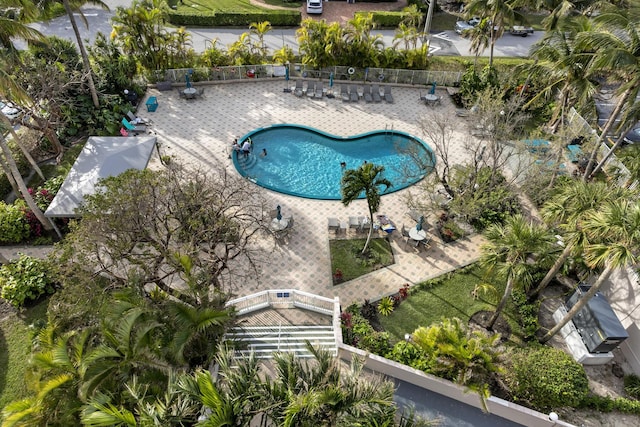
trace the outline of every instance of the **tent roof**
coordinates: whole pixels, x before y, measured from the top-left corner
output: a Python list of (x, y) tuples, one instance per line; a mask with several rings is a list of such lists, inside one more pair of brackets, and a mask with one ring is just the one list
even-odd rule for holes
[(90, 137), (79, 155), (61, 187), (45, 213), (45, 217), (77, 217), (75, 211), (84, 202), (84, 197), (95, 193), (95, 187), (99, 179), (116, 176), (130, 169), (136, 169), (141, 170), (146, 168), (156, 143), (156, 137), (146, 136), (147, 137)]

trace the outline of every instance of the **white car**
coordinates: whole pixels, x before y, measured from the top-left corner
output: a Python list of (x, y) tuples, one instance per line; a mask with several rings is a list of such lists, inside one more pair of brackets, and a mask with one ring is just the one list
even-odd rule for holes
[(307, 0), (307, 9), (306, 9), (308, 14), (322, 14), (323, 10), (322, 0)]
[(17, 108), (15, 108), (11, 103), (7, 104), (3, 102), (0, 101), (0, 109), (2, 113), (3, 114), (11, 121), (18, 119), (21, 113), (21, 111)]

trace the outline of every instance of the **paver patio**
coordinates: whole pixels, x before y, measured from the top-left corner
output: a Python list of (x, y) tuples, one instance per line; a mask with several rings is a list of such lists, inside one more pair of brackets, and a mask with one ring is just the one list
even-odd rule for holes
[[(404, 131), (427, 140), (418, 126), (428, 110), (419, 100), (419, 88), (393, 87), (395, 104), (343, 103), (339, 98), (314, 100), (283, 92), (285, 81), (257, 80), (249, 82), (207, 86), (204, 99), (195, 100), (180, 99), (175, 90), (170, 92), (148, 91), (147, 96), (157, 96), (159, 107), (156, 113), (144, 113), (144, 99), (139, 114), (151, 118), (164, 154), (174, 156), (184, 163), (209, 168), (221, 164), (237, 173), (228, 156), (232, 141), (258, 127), (279, 123), (290, 123), (310, 126), (336, 135), (347, 136), (386, 128)], [(232, 290), (238, 297), (266, 289), (293, 288), (328, 297), (339, 296), (343, 306), (395, 292), (405, 283), (416, 283), (477, 260), (482, 239), (477, 235), (446, 245), (434, 238), (430, 249), (419, 252), (406, 247), (397, 230), (391, 239), (396, 263), (389, 267), (333, 287), (329, 250), (328, 216), (345, 220), (350, 216), (367, 214), (366, 200), (359, 200), (344, 208), (341, 202), (312, 200), (289, 196), (262, 189), (267, 198), (273, 200), (273, 207), (280, 203), (282, 211), (295, 217), (295, 229), (288, 242), (273, 252), (273, 242), (264, 242), (264, 254), (268, 262), (264, 264), (258, 281), (244, 283)], [(388, 215), (400, 227), (402, 223), (412, 227), (414, 223), (406, 214), (408, 209), (402, 198), (407, 189), (383, 197), (379, 212)], [(452, 158), (456, 161), (464, 160), (464, 150), (455, 148)], [(467, 126), (462, 124), (456, 132), (461, 139), (469, 137), (464, 133)], [(441, 108), (455, 111), (447, 98)]]

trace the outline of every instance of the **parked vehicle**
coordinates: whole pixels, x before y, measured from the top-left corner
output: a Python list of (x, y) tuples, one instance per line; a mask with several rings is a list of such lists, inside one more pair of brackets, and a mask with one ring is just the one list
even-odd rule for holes
[(457, 21), (455, 24), (454, 28), (455, 32), (461, 35), (463, 35), (464, 32), (473, 28), (479, 24), (481, 20), (478, 18), (473, 18), (467, 21)]
[(5, 103), (1, 101), (0, 102), (0, 109), (2, 113), (3, 114), (12, 122), (16, 120), (20, 117), (21, 113), (21, 111), (10, 103)]
[(511, 27), (510, 32), (511, 35), (513, 35), (525, 37), (529, 34), (533, 34), (534, 30), (532, 27), (529, 27), (516, 25), (516, 26)]
[(322, 14), (323, 11), (323, 7), (322, 0), (307, 0), (307, 9), (306, 9), (308, 14)]

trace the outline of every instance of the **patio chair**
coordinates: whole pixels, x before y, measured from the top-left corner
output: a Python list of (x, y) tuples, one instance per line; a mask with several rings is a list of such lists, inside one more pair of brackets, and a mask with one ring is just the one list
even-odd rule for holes
[(358, 102), (359, 98), (356, 85), (351, 85), (349, 91), (350, 101), (353, 102)]
[(338, 233), (340, 230), (340, 221), (336, 218), (331, 218), (333, 217), (329, 218), (328, 219), (328, 230), (331, 231)]
[(365, 85), (364, 88), (364, 92), (363, 90), (364, 95), (363, 96), (366, 103), (370, 103), (374, 101), (373, 100), (371, 92), (371, 85)]
[(324, 93), (323, 82), (318, 82), (317, 84), (316, 82), (315, 94), (315, 98), (322, 98)]
[(315, 96), (315, 82), (312, 81), (308, 83), (306, 93), (307, 97), (311, 98)]
[(391, 86), (386, 85), (385, 87), (384, 85), (384, 97), (386, 102), (389, 103), (393, 103), (394, 101), (393, 97), (391, 93)]
[(357, 230), (361, 228), (361, 218), (357, 217), (349, 217), (349, 228), (351, 229), (355, 229)]
[(126, 114), (131, 124), (138, 125), (136, 124), (141, 124), (146, 125), (151, 123), (151, 120), (144, 118), (139, 117), (135, 115), (130, 111), (129, 110)]
[(341, 97), (343, 102), (349, 102), (350, 99), (347, 87), (347, 85), (342, 84), (341, 87)]
[(409, 236), (409, 232), (406, 228), (404, 224), (403, 224), (401, 228), (401, 236), (405, 243), (406, 244), (407, 244), (410, 237)]
[(201, 98), (202, 97), (203, 97), (205, 89), (204, 87), (200, 87), (202, 88), (198, 88), (197, 91), (196, 96)]
[(134, 125), (130, 123), (127, 119), (123, 117), (121, 121), (126, 130), (134, 134), (145, 133), (147, 129), (148, 128), (144, 125)]
[(303, 94), (303, 85), (304, 81), (300, 80), (296, 80), (295, 83), (294, 91), (293, 92), (295, 96), (301, 97)]
[(180, 99), (181, 98), (185, 99), (187, 98), (185, 93), (184, 93), (183, 89), (177, 88), (179, 89), (176, 89), (178, 93)]
[(431, 247), (430, 241), (431, 243), (431, 239), (432, 238), (428, 237), (426, 239), (419, 241), (419, 248), (428, 249)]
[(377, 103), (381, 102), (381, 99), (379, 85), (377, 84), (373, 84), (371, 89), (372, 97), (374, 102)]

